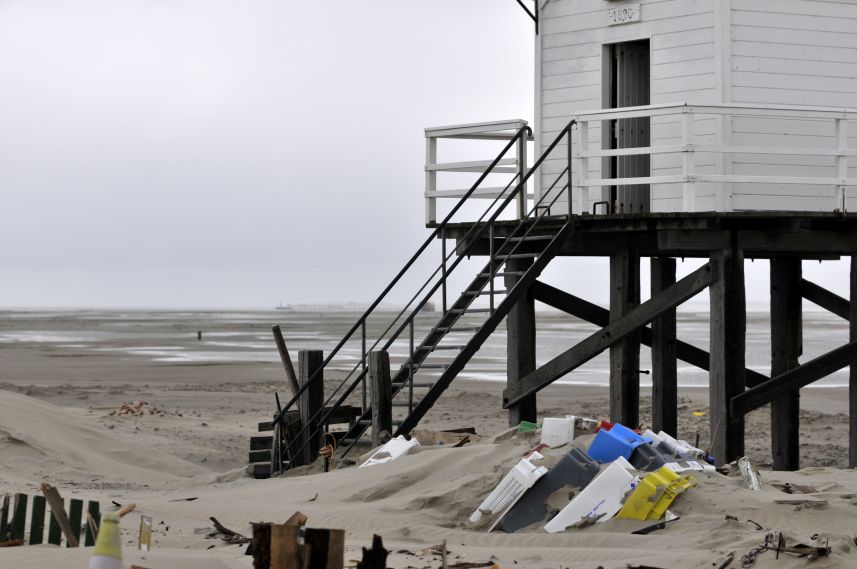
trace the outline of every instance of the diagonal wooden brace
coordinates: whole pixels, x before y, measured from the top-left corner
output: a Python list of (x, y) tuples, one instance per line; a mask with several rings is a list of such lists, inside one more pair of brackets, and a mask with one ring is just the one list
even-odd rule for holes
[(513, 393), (508, 389), (504, 391), (503, 407), (507, 408), (523, 398), (542, 389), (561, 377), (592, 359), (600, 353), (635, 331), (645, 326), (660, 315), (686, 301), (708, 287), (712, 282), (713, 277), (710, 265), (706, 264), (640, 305), (621, 318), (611, 323), (553, 359), (525, 377), (521, 382), (521, 387)]

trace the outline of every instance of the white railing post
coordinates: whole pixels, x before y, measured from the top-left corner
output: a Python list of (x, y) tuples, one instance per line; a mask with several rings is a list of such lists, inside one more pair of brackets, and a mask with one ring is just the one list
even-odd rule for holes
[[(522, 135), (517, 144), (517, 157), (518, 179), (517, 183), (521, 184), (527, 171), (527, 135)], [(519, 220), (526, 217), (527, 209), (527, 183), (523, 183), (518, 198), (518, 210), (517, 215)], [(512, 188), (516, 187), (513, 184)]]
[[(577, 192), (579, 196), (579, 204), (578, 213), (582, 215), (588, 211), (589, 203), (589, 189), (585, 184), (588, 178), (589, 170), (589, 160), (588, 156), (589, 148), (589, 122), (585, 119), (580, 119), (577, 124), (577, 144), (574, 150), (575, 161), (577, 166)], [(569, 187), (572, 187), (572, 172), (569, 170), (568, 176)], [(570, 214), (572, 211), (572, 203), (568, 204)], [(571, 200), (573, 196), (570, 192), (569, 199)], [(572, 164), (568, 163), (569, 168), (570, 170)]]
[(845, 181), (848, 177), (848, 168), (847, 153), (848, 145), (847, 122), (847, 115), (835, 120), (835, 126), (837, 150), (836, 163), (836, 175), (838, 179), (834, 195), (834, 210), (844, 214), (847, 210), (846, 195), (846, 188)]
[(685, 106), (682, 111), (682, 175), (683, 181), (682, 186), (683, 212), (691, 212), (695, 211), (695, 187), (694, 120), (693, 108)]
[(426, 195), (425, 210), (426, 224), (430, 224), (436, 222), (436, 200), (435, 193), (437, 189), (437, 172), (433, 167), (437, 162), (437, 138), (430, 136), (426, 136), (426, 163), (425, 170), (426, 176), (425, 189)]

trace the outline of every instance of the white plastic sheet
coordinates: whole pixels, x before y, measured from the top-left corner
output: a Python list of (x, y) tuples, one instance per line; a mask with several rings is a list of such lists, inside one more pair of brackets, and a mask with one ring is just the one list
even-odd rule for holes
[(360, 467), (368, 466), (386, 463), (397, 459), (407, 454), (414, 448), (420, 446), (419, 442), (414, 438), (408, 440), (401, 435), (392, 439), (376, 450)]

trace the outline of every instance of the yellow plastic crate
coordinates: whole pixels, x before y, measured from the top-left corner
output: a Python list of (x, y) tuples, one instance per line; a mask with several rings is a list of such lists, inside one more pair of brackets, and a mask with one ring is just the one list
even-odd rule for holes
[(660, 519), (676, 497), (692, 486), (696, 485), (696, 480), (691, 476), (680, 476), (668, 467), (664, 466), (657, 470), (648, 474), (642, 479), (636, 489), (629, 495), (617, 516), (618, 518), (644, 520), (656, 520)]

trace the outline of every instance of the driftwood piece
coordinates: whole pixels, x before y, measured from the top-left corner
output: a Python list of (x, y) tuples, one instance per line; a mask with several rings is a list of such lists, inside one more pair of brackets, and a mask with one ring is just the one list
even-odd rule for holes
[(209, 538), (218, 538), (230, 544), (240, 545), (249, 543), (251, 539), (225, 527), (214, 517), (209, 518), (216, 530), (208, 535)]
[(373, 535), (372, 545), (371, 549), (362, 548), (362, 559), (356, 564), (356, 569), (386, 569), (386, 563), (389, 552), (383, 546), (382, 538), (377, 535)]
[(120, 508), (120, 509), (117, 513), (117, 515), (120, 519), (129, 513), (130, 513), (136, 509), (136, 503), (132, 503), (124, 506)]
[(42, 483), (41, 488), (52, 515), (58, 524), (66, 540), (69, 547), (77, 547), (79, 544), (78, 536), (74, 535), (71, 524), (64, 508), (62, 499), (57, 489), (46, 483)]

